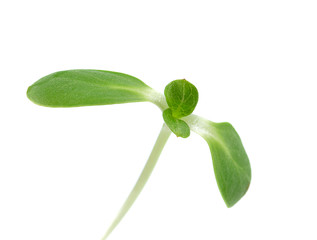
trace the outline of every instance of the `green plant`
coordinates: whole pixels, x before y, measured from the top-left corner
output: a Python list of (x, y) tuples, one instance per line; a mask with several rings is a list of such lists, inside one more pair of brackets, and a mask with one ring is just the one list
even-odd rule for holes
[(251, 178), (251, 170), (248, 158), (239, 136), (232, 126), (228, 123), (216, 123), (192, 114), (198, 101), (198, 92), (195, 86), (184, 79), (172, 81), (165, 88), (164, 95), (154, 90), (137, 78), (121, 73), (98, 70), (71, 70), (67, 71), (62, 71), (51, 74), (42, 78), (29, 87), (27, 91), (27, 95), (30, 100), (39, 105), (50, 107), (72, 107), (115, 104), (134, 102), (152, 102), (162, 110), (164, 122), (160, 133), (147, 162), (142, 172), (133, 189), (123, 205), (117, 216), (102, 239), (106, 239), (118, 224), (133, 204), (146, 183), (172, 131), (177, 136), (185, 138), (190, 135), (190, 130), (195, 132), (205, 139), (209, 146), (212, 157), (214, 170), (219, 190), (227, 206), (232, 207), (246, 192), (249, 186)]

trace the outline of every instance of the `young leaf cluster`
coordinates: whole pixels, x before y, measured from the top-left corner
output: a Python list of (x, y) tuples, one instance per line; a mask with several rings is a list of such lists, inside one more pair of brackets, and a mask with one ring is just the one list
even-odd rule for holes
[(190, 115), (194, 110), (197, 104), (198, 100), (198, 91), (195, 86), (186, 80), (182, 79), (180, 80), (175, 80), (171, 82), (165, 87), (164, 94), (169, 108), (168, 108), (163, 111), (163, 119), (167, 125), (176, 136), (185, 138), (189, 137), (190, 133), (190, 129), (186, 122), (180, 119), (181, 118)]
[(198, 102), (198, 91), (194, 85), (184, 79), (173, 81), (166, 86), (163, 94), (159, 93), (138, 79), (126, 74), (115, 72), (99, 70), (69, 70), (54, 73), (42, 78), (29, 87), (27, 91), (27, 95), (30, 100), (39, 105), (49, 107), (74, 107), (100, 105), (117, 104), (135, 102), (151, 102), (160, 108), (165, 122), (146, 164), (140, 176), (130, 194), (127, 198), (117, 216), (102, 239), (106, 239), (119, 223), (133, 204), (145, 185), (172, 131), (177, 136), (185, 138), (189, 137), (191, 131), (200, 135), (208, 143), (212, 158), (214, 171), (218, 187), (222, 197), (227, 206), (231, 207), (237, 203), (244, 195), (247, 191), (249, 187), (251, 179), (251, 169), (248, 157), (239, 136), (230, 123), (216, 123), (205, 119), (199, 116), (192, 114)]

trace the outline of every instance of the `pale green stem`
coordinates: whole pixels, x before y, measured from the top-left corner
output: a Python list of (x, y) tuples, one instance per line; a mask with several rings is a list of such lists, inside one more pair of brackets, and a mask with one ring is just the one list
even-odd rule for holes
[(152, 89), (147, 93), (148, 100), (156, 105), (163, 111), (168, 108), (168, 106), (166, 102), (166, 99), (164, 95)]
[(162, 151), (171, 133), (170, 129), (167, 127), (165, 123), (164, 123), (162, 128), (158, 137), (151, 153), (145, 166), (134, 187), (130, 193), (128, 197), (124, 203), (116, 217), (108, 229), (106, 233), (102, 239), (103, 240), (107, 239), (107, 238), (116, 227), (128, 211), (135, 201), (145, 185), (153, 170)]

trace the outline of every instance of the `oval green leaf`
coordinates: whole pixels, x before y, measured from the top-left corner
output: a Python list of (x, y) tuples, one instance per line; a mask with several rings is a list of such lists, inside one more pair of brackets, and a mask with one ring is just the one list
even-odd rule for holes
[(208, 144), (211, 152), (213, 163), (214, 171), (219, 189), (224, 200), (227, 206), (231, 207), (243, 197), (247, 191), (249, 187), (251, 179), (251, 169), (249, 160), (240, 138), (239, 136), (230, 123), (215, 123), (207, 120), (195, 115), (191, 115), (184, 119), (193, 131), (202, 136)]
[(190, 136), (190, 129), (188, 125), (184, 121), (173, 117), (172, 114), (172, 110), (169, 108), (163, 111), (163, 118), (166, 124), (174, 134), (178, 137), (186, 138)]
[(126, 74), (115, 72), (99, 70), (70, 70), (66, 71), (62, 71), (51, 74), (42, 78), (29, 87), (27, 91), (27, 95), (30, 100), (39, 105), (50, 107), (72, 107), (126, 103), (133, 102), (138, 102), (151, 101), (151, 95), (152, 89), (140, 80), (136, 78)]
[(175, 80), (171, 82), (165, 87), (164, 94), (166, 98), (167, 103), (169, 107), (172, 111), (172, 113), (175, 118), (179, 118), (184, 117), (191, 114), (194, 110), (197, 104), (198, 100), (198, 91), (196, 87), (185, 79), (180, 79), (182, 80)]

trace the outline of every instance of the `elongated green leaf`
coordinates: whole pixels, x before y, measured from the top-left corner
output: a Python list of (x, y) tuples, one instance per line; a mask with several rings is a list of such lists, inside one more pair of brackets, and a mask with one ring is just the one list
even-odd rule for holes
[(98, 70), (69, 70), (67, 71), (62, 71), (51, 74), (40, 79), (28, 88), (27, 95), (30, 100), (37, 104), (50, 107), (72, 107), (98, 105), (117, 104), (122, 103), (135, 102), (150, 101), (151, 97), (152, 89), (140, 80), (136, 78), (122, 73)]
[(214, 170), (218, 186), (222, 196), (227, 206), (231, 207), (242, 198), (247, 191), (251, 180), (251, 169), (248, 157), (245, 151), (239, 136), (233, 127), (228, 123), (215, 123), (207, 120), (195, 115), (191, 115), (184, 119), (187, 122), (191, 129), (203, 137), (208, 142), (212, 157)]

